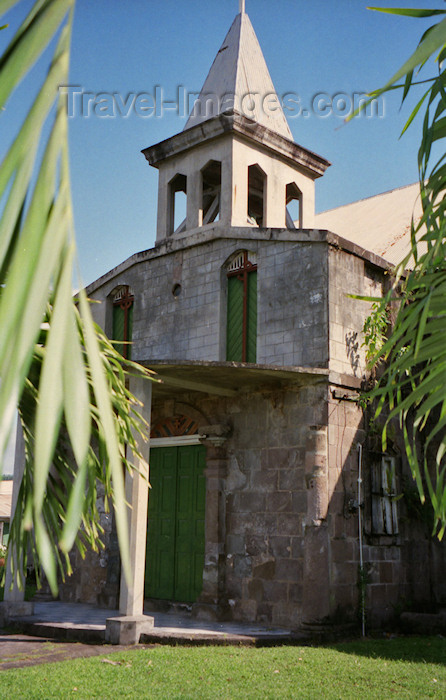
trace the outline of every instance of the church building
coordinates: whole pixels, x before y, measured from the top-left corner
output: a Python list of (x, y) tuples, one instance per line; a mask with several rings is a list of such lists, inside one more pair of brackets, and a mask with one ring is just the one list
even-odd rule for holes
[[(362, 330), (370, 306), (350, 295), (380, 296), (388, 282), (389, 260), (370, 250), (359, 240), (342, 236), (318, 225), (315, 215), (315, 183), (331, 164), (323, 157), (295, 143), (243, 2), (217, 55), (183, 132), (142, 150), (149, 165), (159, 170), (157, 233), (154, 248), (136, 253), (87, 288), (96, 320), (133, 360), (155, 371), (162, 382), (154, 383), (146, 410), (150, 417), (150, 489), (148, 502), (147, 543), (136, 556), (144, 565), (144, 595), (147, 610), (183, 605), (195, 616), (310, 629), (357, 620), (364, 590), (367, 619), (374, 625), (389, 620), (403, 601), (445, 603), (446, 559), (421, 523), (412, 519), (404, 499), (394, 500), (406, 487), (398, 441), (389, 439), (389, 451), (384, 455), (358, 400), (366, 376)], [(104, 515), (106, 551), (78, 565), (72, 579), (60, 589), (65, 600), (117, 605), (119, 588), (119, 564), (113, 527)]]

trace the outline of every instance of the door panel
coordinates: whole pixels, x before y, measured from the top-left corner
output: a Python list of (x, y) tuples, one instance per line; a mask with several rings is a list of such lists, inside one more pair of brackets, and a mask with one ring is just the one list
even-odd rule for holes
[(146, 564), (146, 576), (145, 593), (147, 597), (192, 602), (197, 598), (201, 591), (204, 561), (205, 523), (205, 448), (201, 446), (186, 446), (188, 447), (155, 448), (150, 452), (150, 480), (152, 488), (149, 495), (148, 534)]

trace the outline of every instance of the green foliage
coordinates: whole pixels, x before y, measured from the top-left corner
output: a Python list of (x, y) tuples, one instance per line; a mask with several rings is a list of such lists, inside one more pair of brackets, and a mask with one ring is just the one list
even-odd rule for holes
[[(122, 358), (94, 324), (84, 291), (79, 293), (77, 304), (73, 297), (73, 267), (76, 258), (70, 188), (66, 105), (58, 87), (67, 84), (74, 0), (37, 0), (0, 58), (0, 108), (8, 110), (10, 96), (53, 39), (57, 40), (48, 72), (15, 138), (0, 163), (0, 325), (0, 461), (3, 457), (18, 406), (26, 444), (26, 465), (17, 508), (11, 527), (10, 548), (16, 551), (14, 575), (20, 578), (30, 545), (36, 564), (41, 563), (53, 591), (57, 591), (57, 566), (69, 572), (68, 552), (76, 540), (79, 548), (100, 546), (100, 533), (97, 523), (96, 498), (98, 480), (108, 500), (113, 500), (124, 571), (129, 572), (127, 518), (124, 491), (123, 464), (129, 468), (124, 446), (140, 457), (136, 437), (146, 428), (126, 387), (127, 369), (123, 369)], [(19, 0), (0, 0), (1, 16)], [(148, 376), (142, 369), (133, 364), (130, 371)]]
[[(396, 267), (392, 287), (367, 323), (378, 338), (370, 359), (375, 364), (386, 362), (382, 378), (368, 397), (377, 401), (377, 417), (385, 409), (390, 409), (383, 432), (383, 449), (386, 450), (387, 424), (397, 416), (401, 422), (406, 454), (423, 503), (426, 489), (436, 514), (434, 530), (441, 540), (446, 527), (446, 301), (446, 160), (444, 144), (446, 133), (446, 73), (444, 61), (446, 55), (446, 10), (385, 9), (380, 11), (420, 18), (436, 16), (444, 17), (424, 33), (415, 52), (383, 88), (370, 94), (372, 99), (390, 90), (401, 89), (404, 103), (424, 68), (432, 73), (421, 81), (429, 87), (413, 109), (403, 129), (404, 134), (424, 105), (421, 141), (418, 156), (420, 191), (423, 214), (420, 223), (412, 222), (411, 233), (412, 245), (410, 254)], [(390, 336), (381, 344), (380, 319), (389, 303), (396, 307), (396, 317)], [(433, 155), (433, 146), (439, 147), (442, 154), (437, 161)], [(409, 264), (413, 268), (406, 273)]]
[(413, 485), (413, 481), (409, 481), (409, 479), (403, 479), (401, 497), (404, 503), (408, 520), (412, 522), (416, 522), (423, 523), (428, 530), (432, 530), (434, 520), (434, 516), (432, 506), (429, 500), (425, 500), (423, 504), (419, 497), (418, 489)]
[(373, 302), (370, 315), (366, 319), (363, 326), (364, 342), (361, 344), (366, 347), (366, 361), (375, 364), (374, 358), (378, 357), (377, 363), (380, 361), (379, 355), (383, 347), (386, 340), (386, 334), (389, 324), (389, 313), (387, 307), (380, 302)]

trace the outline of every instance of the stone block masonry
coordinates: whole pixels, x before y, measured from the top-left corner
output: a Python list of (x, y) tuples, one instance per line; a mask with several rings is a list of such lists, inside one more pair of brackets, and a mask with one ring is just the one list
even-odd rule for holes
[[(305, 477), (305, 457), (307, 446), (307, 434), (314, 421), (320, 402), (325, 400), (327, 387), (323, 384), (301, 389), (241, 394), (237, 399), (219, 399), (189, 395), (181, 404), (193, 406), (196, 414), (201, 413), (212, 423), (216, 421), (230, 425), (230, 433), (219, 454), (221, 480), (211, 487), (223, 489), (223, 502), (208, 492), (207, 498), (212, 507), (207, 510), (206, 530), (215, 532), (214, 523), (218, 521), (219, 543), (207, 539), (205, 557), (206, 563), (206, 585), (196, 605), (213, 605), (233, 620), (249, 620), (295, 628), (299, 627), (302, 615), (305, 545), (305, 525), (307, 513), (308, 486)], [(154, 416), (161, 415), (166, 411), (162, 403), (155, 403)], [(222, 552), (221, 564), (215, 551)]]

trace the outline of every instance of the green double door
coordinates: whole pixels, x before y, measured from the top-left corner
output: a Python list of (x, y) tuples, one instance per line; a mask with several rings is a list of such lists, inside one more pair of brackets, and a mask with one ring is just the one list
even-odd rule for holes
[(150, 452), (150, 478), (151, 488), (149, 496), (147, 547), (146, 558), (145, 597), (185, 602), (194, 602), (202, 591), (205, 538), (205, 498), (206, 488), (204, 472), (205, 466), (205, 447), (200, 445), (193, 446), (153, 448)]

